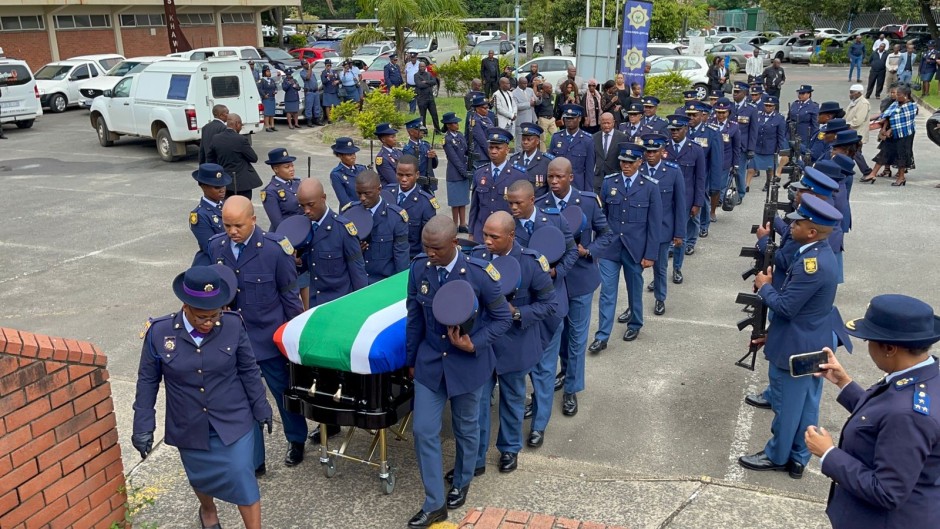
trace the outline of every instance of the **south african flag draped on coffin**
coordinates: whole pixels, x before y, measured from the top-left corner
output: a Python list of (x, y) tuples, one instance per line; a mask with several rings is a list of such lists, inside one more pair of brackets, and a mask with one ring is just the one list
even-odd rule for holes
[(405, 366), (406, 361), (405, 344), (407, 280), (408, 270), (330, 302), (310, 309), (280, 327), (273, 337), (282, 353), (293, 363), (311, 367), (321, 367), (362, 374), (373, 374), (393, 371)]

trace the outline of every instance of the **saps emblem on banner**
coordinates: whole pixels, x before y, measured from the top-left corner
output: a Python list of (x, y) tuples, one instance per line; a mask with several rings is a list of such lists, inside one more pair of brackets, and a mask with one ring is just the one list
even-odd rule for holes
[(653, 6), (650, 2), (630, 0), (624, 6), (622, 38), (621, 43), (621, 72), (625, 77), (625, 82), (628, 87), (634, 82), (645, 85), (644, 67)]

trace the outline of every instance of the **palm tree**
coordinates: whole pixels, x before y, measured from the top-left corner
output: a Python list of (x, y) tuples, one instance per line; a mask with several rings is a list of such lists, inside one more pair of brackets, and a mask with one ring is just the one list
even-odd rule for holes
[[(413, 33), (419, 35), (445, 35), (452, 36), (461, 48), (467, 43), (467, 30), (461, 19), (467, 16), (463, 3), (459, 0), (361, 0), (360, 5), (364, 12), (376, 12), (378, 21), (378, 27), (394, 31), (394, 40), (398, 53), (406, 52), (406, 42), (405, 27), (410, 27)], [(376, 27), (370, 26), (358, 29), (344, 39), (341, 48), (343, 55), (350, 57), (358, 46), (389, 38)]]

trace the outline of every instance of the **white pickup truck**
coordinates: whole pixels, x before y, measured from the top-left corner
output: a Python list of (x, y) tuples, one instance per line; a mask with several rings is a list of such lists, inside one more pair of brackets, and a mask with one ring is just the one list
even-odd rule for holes
[(99, 143), (104, 147), (110, 147), (122, 136), (155, 138), (158, 153), (163, 161), (175, 161), (187, 154), (187, 145), (198, 143), (201, 136), (201, 127), (213, 120), (212, 107), (217, 104), (225, 104), (230, 112), (241, 116), (244, 126), (241, 133), (245, 135), (262, 130), (263, 109), (253, 75), (246, 62), (233, 58), (211, 58), (204, 61), (168, 61), (151, 64), (138, 73), (126, 76), (111, 90), (106, 90), (102, 96), (94, 99), (90, 113), (90, 121), (98, 136)]

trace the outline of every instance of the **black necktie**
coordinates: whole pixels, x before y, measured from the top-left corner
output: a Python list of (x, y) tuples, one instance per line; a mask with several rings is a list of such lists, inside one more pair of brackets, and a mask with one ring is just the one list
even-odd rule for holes
[(237, 251), (236, 260), (236, 261), (239, 259), (242, 254), (245, 247), (245, 243), (236, 243), (235, 247)]
[(442, 267), (438, 267), (438, 276), (439, 284), (443, 285), (446, 281), (446, 277), (448, 273), (446, 268)]
[(524, 227), (528, 234), (531, 236), (534, 230), (534, 225), (533, 221), (527, 219), (524, 223)]
[(405, 202), (406, 198), (406, 194), (402, 192), (400, 192), (398, 198), (398, 205), (400, 206)]

